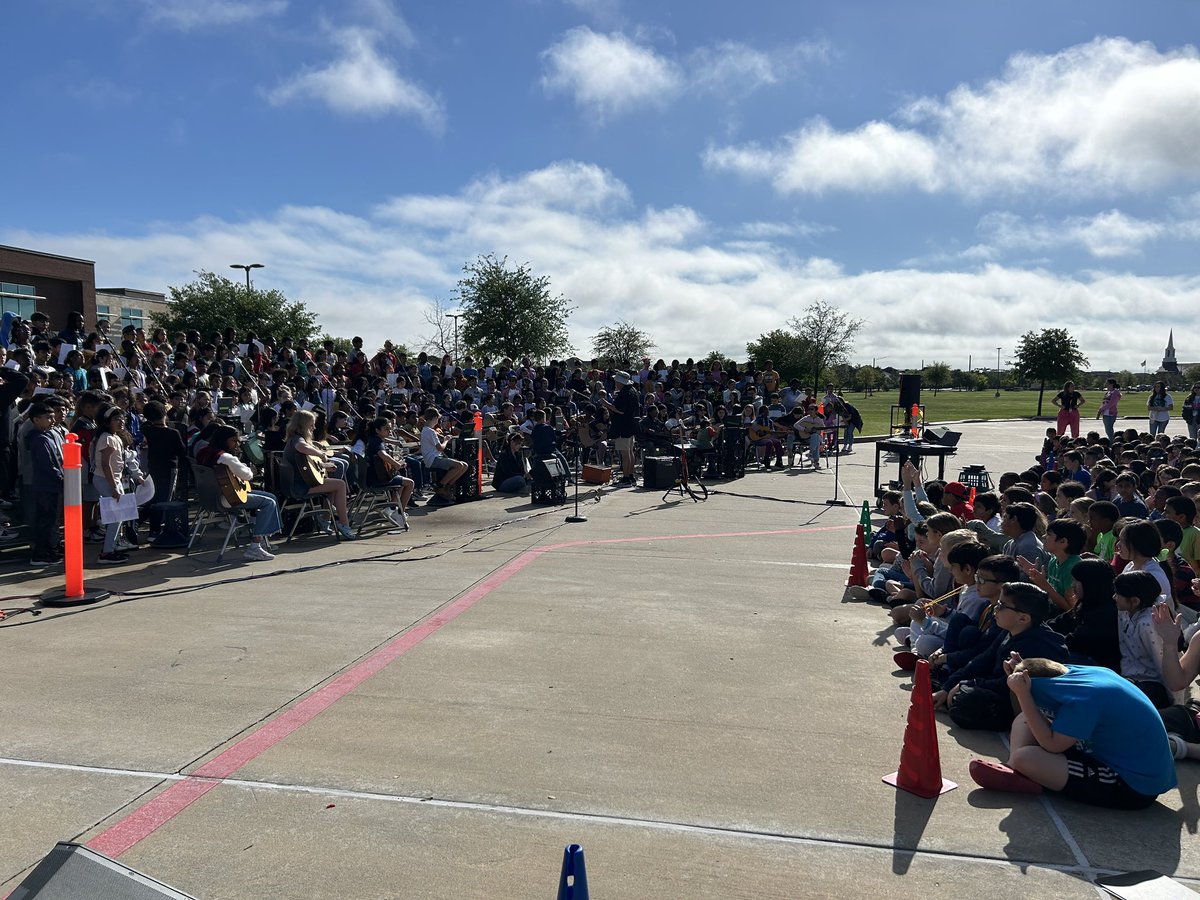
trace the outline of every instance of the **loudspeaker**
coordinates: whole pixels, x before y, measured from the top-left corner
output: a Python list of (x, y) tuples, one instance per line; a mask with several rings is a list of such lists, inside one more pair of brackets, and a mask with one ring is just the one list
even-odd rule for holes
[(197, 900), (191, 895), (185, 894), (79, 844), (60, 841), (51, 851), (9, 896), (9, 900), (77, 900), (81, 898), (102, 898), (113, 900)]
[(679, 461), (677, 457), (646, 457), (643, 461), (643, 472), (644, 478), (643, 487), (647, 489), (668, 490), (674, 487), (679, 477)]
[(722, 446), (720, 452), (720, 469), (721, 477), (728, 479), (739, 479), (745, 476), (745, 448), (746, 429), (739, 426), (726, 426), (723, 430), (721, 436)]
[(949, 447), (956, 447), (961, 437), (961, 433), (953, 431), (943, 426), (931, 426), (926, 428), (923, 433), (923, 440), (928, 443), (938, 444)]
[(905, 373), (900, 375), (899, 394), (899, 400), (898, 404), (905, 412), (910, 411), (913, 405), (921, 405), (921, 375), (916, 373), (912, 374)]
[(531, 469), (534, 480), (548, 480), (560, 478), (565, 478), (569, 475), (569, 471), (556, 456), (543, 459), (534, 459), (531, 464)]
[(612, 468), (607, 466), (584, 464), (582, 467), (582, 480), (586, 483), (598, 485), (608, 484), (612, 478)]

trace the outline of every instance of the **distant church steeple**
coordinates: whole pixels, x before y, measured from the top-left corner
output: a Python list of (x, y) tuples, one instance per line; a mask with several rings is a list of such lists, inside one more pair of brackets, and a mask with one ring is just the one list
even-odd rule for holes
[(1163, 360), (1158, 372), (1162, 373), (1179, 374), (1179, 369), (1176, 359), (1175, 350), (1173, 343), (1173, 329), (1169, 332), (1169, 337)]

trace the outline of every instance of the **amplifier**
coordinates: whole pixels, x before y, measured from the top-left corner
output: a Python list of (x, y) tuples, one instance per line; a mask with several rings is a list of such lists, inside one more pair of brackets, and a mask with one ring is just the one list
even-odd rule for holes
[(584, 464), (582, 468), (582, 480), (587, 483), (599, 485), (610, 483), (612, 476), (612, 467)]
[(679, 462), (677, 457), (646, 457), (643, 462), (644, 488), (652, 490), (668, 490), (674, 487), (679, 477)]

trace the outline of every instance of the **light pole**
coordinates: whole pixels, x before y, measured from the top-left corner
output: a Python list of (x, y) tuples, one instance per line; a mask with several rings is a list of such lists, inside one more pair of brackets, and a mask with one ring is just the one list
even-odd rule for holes
[(251, 289), (250, 272), (252, 269), (265, 268), (264, 264), (256, 263), (252, 264), (231, 264), (229, 268), (245, 270), (246, 288), (248, 295)]
[(459, 360), (458, 320), (464, 315), (460, 312), (454, 313), (446, 313), (445, 316), (454, 320), (454, 360), (456, 366)]
[(996, 399), (1000, 397), (1001, 379), (1001, 347), (997, 347), (997, 378), (995, 394)]

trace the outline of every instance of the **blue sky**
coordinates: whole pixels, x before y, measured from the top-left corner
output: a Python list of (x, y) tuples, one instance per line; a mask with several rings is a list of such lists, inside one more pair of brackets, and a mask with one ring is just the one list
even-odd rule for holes
[(855, 357), (901, 367), (934, 360), (981, 365), (1032, 327), (1067, 326), (1096, 367), (1130, 368), (1159, 357), (1171, 326), (1182, 359), (1199, 359), (1200, 55), (1186, 40), (1200, 34), (1200, 2), (929, 3), (504, 0), (409, 4), (383, 0), (42, 0), (5, 9), (5, 75), (0, 88), (8, 134), (0, 152), (8, 177), (0, 242), (95, 259), (99, 284), (162, 290), (233, 262), (263, 262), (257, 281), (309, 302), (330, 332), (418, 344), (431, 332), (421, 313), (450, 295), (463, 262), (490, 251), (531, 265), (578, 306), (569, 324), (576, 349), (586, 354), (597, 328), (621, 318), (647, 330), (668, 359), (721, 350), (741, 358), (747, 341), (782, 324), (814, 298), (830, 299), (866, 321)]

